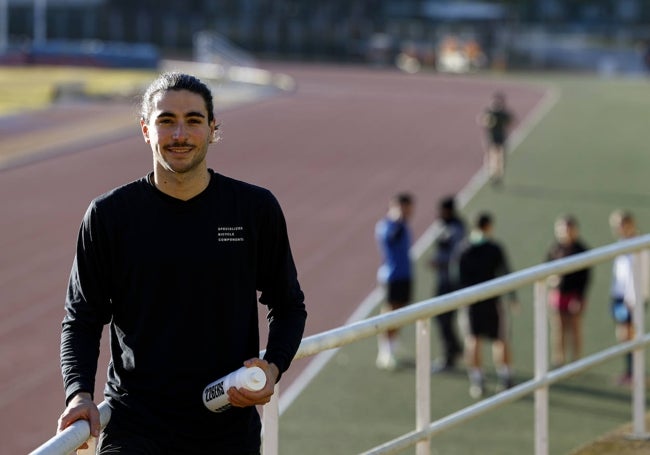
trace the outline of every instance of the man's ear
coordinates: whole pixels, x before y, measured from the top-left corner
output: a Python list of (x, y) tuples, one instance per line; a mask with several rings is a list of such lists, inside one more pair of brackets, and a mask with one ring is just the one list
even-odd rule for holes
[(142, 119), (140, 120), (141, 130), (145, 141), (148, 145), (150, 143), (149, 132), (148, 126), (144, 119)]
[(219, 129), (220, 124), (219, 122), (218, 124), (216, 120), (213, 120), (210, 125), (211, 131), (209, 142), (210, 143), (214, 143), (219, 141), (220, 132)]

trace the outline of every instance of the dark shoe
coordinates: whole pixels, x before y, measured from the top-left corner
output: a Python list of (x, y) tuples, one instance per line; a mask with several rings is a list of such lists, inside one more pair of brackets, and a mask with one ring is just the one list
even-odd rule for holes
[(498, 383), (497, 382), (496, 391), (498, 393), (504, 391), (513, 387), (514, 386), (514, 382), (511, 377), (506, 379), (500, 379)]
[(492, 177), (490, 180), (490, 182), (493, 188), (497, 190), (502, 189), (504, 185), (502, 177)]

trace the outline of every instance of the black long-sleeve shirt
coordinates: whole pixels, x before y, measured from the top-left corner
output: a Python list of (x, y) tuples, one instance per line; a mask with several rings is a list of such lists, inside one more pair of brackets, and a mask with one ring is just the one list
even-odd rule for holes
[[(510, 265), (505, 250), (500, 243), (486, 236), (474, 233), (459, 247), (457, 265), (458, 280), (462, 288), (482, 283), (510, 273)], [(497, 296), (477, 303), (485, 302), (491, 304), (498, 301), (501, 298)], [(517, 300), (517, 293), (513, 290), (508, 294), (510, 300)]]
[(465, 237), (466, 228), (463, 220), (455, 216), (447, 220), (442, 220), (442, 230), (437, 240), (432, 262), (437, 272), (437, 287), (436, 294), (441, 295), (453, 291), (459, 285), (454, 280), (454, 274), (451, 268), (457, 248), (461, 245)]
[(289, 245), (284, 216), (274, 196), (267, 190), (211, 172), (211, 180), (207, 190), (187, 201), (178, 200), (158, 191), (147, 176), (94, 199), (84, 216), (68, 288), (61, 344), (61, 362), (67, 400), (80, 391), (93, 392), (102, 327), (110, 322), (110, 341), (112, 353), (105, 395), (115, 414), (134, 424), (205, 439), (216, 447), (242, 451), (258, 450), (260, 423), (255, 408), (233, 408), (217, 415), (203, 407), (201, 393), (206, 384), (242, 366), (242, 361), (259, 355), (257, 300), (268, 307), (269, 335), (265, 359), (275, 364), (282, 373), (287, 369), (301, 341), (306, 315), (304, 303)]

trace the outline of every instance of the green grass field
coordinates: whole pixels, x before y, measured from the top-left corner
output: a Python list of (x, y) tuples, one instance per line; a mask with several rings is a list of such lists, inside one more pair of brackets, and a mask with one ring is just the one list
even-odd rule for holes
[[(496, 235), (508, 249), (513, 269), (517, 270), (540, 263), (552, 239), (552, 223), (560, 213), (572, 213), (579, 219), (584, 240), (593, 248), (613, 242), (607, 221), (611, 210), (621, 207), (632, 209), (643, 232), (650, 230), (650, 195), (647, 184), (650, 159), (648, 152), (648, 107), (650, 103), (650, 80), (603, 79), (586, 76), (509, 76), (512, 81), (555, 86), (560, 92), (560, 100), (510, 157), (506, 185), (501, 189), (483, 188), (462, 211), (470, 221), (478, 211), (487, 209), (496, 215)], [(343, 348), (282, 416), (280, 424), (280, 453), (285, 454), (352, 454), (362, 452), (415, 428), (414, 368), (391, 373), (377, 371), (374, 366), (376, 343), (372, 338)], [(614, 386), (613, 380), (621, 368), (622, 360), (617, 359), (550, 389), (550, 454), (565, 454), (631, 419), (629, 391)], [(435, 437), (431, 443), (433, 455), (517, 455), (533, 453), (534, 422), (532, 397), (528, 397)], [(615, 343), (608, 306), (609, 263), (594, 268), (588, 309), (584, 321), (586, 355)], [(516, 374), (521, 382), (533, 376), (533, 348), (532, 287), (518, 291), (523, 310), (513, 320), (512, 334)], [(453, 374), (432, 376), (432, 417), (436, 419), (472, 403), (467, 392), (468, 382), (463, 371)], [(434, 279), (421, 260), (418, 265), (417, 300), (429, 299)], [(404, 330), (404, 358), (414, 358), (413, 327)], [(432, 352), (438, 354), (437, 332), (434, 325)], [(491, 371), (491, 360), (486, 349), (487, 373)]]
[(89, 95), (129, 95), (142, 86), (148, 84), (156, 75), (154, 71), (138, 70), (107, 69), (80, 67), (58, 67), (54, 66), (32, 67), (0, 67), (0, 115), (26, 111), (43, 108), (51, 102), (56, 88), (58, 84), (74, 82), (82, 84), (84, 92)]

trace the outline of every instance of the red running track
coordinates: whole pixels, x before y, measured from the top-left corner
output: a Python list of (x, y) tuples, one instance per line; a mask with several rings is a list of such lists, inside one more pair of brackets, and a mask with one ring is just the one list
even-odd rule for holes
[[(306, 335), (342, 325), (374, 287), (379, 258), (373, 237), (374, 222), (385, 213), (387, 200), (395, 191), (407, 190), (415, 194), (417, 204), (413, 227), (417, 239), (433, 221), (437, 198), (460, 190), (482, 165), (481, 133), (474, 119), (496, 89), (503, 89), (520, 119), (533, 109), (543, 95), (542, 89), (474, 77), (455, 77), (430, 74), (407, 75), (396, 71), (361, 67), (275, 64), (268, 67), (295, 77), (297, 91), (234, 108), (218, 111), (223, 127), (223, 139), (209, 154), (209, 166), (221, 173), (270, 188), (280, 200), (287, 219), (292, 246), (309, 313)], [(98, 194), (145, 174), (151, 167), (151, 151), (142, 140), (135, 116), (131, 128), (118, 128), (95, 139), (93, 125), (106, 122), (124, 123), (124, 116), (134, 115), (131, 106), (89, 106), (58, 107), (29, 115), (0, 119), (0, 155), (17, 152), (6, 145), (38, 143), (39, 156), (30, 155), (29, 146), (20, 151), (20, 165), (0, 170), (0, 251), (0, 437), (2, 454), (27, 453), (53, 435), (57, 419), (64, 405), (59, 365), (59, 333), (67, 278), (71, 265), (78, 225), (89, 201)], [(299, 360), (283, 379), (284, 387), (297, 376), (308, 360)], [(101, 391), (104, 373), (100, 370), (97, 390)]]

